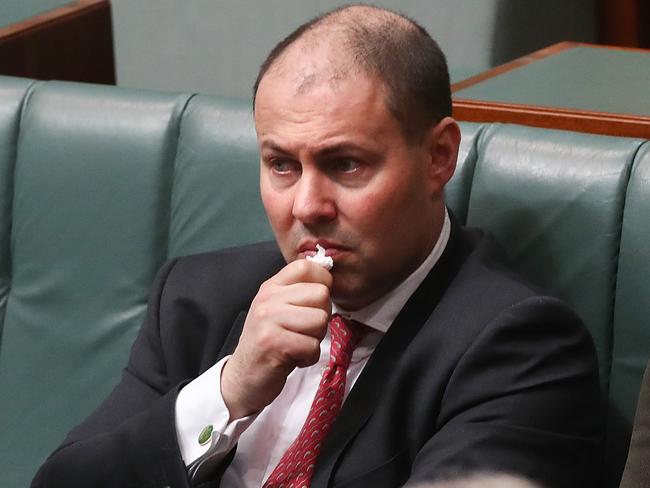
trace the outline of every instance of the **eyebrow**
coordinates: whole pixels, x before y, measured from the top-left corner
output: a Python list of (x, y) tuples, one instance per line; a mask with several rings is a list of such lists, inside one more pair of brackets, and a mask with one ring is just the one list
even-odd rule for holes
[[(316, 150), (314, 155), (317, 157), (325, 157), (345, 153), (373, 152), (371, 150), (363, 148), (356, 144), (345, 142), (326, 146)], [(292, 151), (288, 151), (278, 144), (272, 141), (262, 142), (261, 149), (271, 151), (282, 154), (290, 155)]]
[(316, 155), (321, 157), (325, 157), (339, 154), (344, 153), (351, 153), (368, 152), (368, 149), (364, 149), (359, 146), (355, 144), (349, 143), (340, 143), (329, 146), (324, 147), (316, 151)]
[(266, 141), (261, 143), (260, 150), (263, 151), (270, 151), (283, 154), (290, 154), (290, 151), (285, 150), (283, 147), (276, 143), (272, 141)]

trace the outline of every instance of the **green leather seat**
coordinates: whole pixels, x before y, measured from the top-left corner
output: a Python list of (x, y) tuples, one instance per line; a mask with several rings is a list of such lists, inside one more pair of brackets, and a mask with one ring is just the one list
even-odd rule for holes
[[(32, 84), (29, 80), (0, 77), (0, 376), (0, 417), (4, 425), (0, 443), (0, 486), (26, 486), (45, 457), (60, 442), (67, 431), (97, 405), (118, 380), (145, 309), (149, 286), (158, 267), (169, 257), (273, 238), (258, 195), (258, 158), (250, 102), (197, 95), (168, 94), (100, 86), (53, 82)], [(510, 253), (516, 266), (532, 279), (572, 304), (587, 323), (598, 348), (607, 418), (608, 434), (603, 488), (614, 488), (622, 468), (639, 384), (650, 350), (650, 303), (644, 282), (650, 273), (650, 252), (645, 244), (650, 238), (650, 142), (505, 125), (462, 124), (463, 137), (457, 172), (446, 189), (447, 202), (460, 220), (491, 230)]]
[(647, 283), (650, 276), (650, 193), (650, 143), (646, 142), (639, 150), (634, 163), (626, 196), (625, 207), (622, 219), (622, 231), (618, 263), (618, 271), (615, 284), (613, 341), (609, 396), (610, 413), (608, 417), (608, 444), (621, 447), (613, 453), (611, 461), (615, 461), (617, 467), (624, 464), (627, 451), (626, 446), (631, 433), (631, 420), (634, 416), (636, 403), (644, 369), (650, 355), (650, 288)]
[(172, 202), (169, 249), (169, 257), (194, 253), (259, 241), (272, 239), (273, 235), (265, 215), (259, 194), (259, 177), (257, 144), (254, 129), (250, 102), (246, 101), (197, 95), (189, 103), (182, 118), (175, 169), (174, 184), (171, 197)]
[(483, 133), (469, 204), (468, 224), (490, 230), (507, 248), (518, 269), (535, 282), (572, 304), (589, 327), (596, 344), (599, 355), (602, 379), (606, 387), (609, 371), (613, 306), (612, 297), (627, 182), (634, 157), (642, 141), (558, 131), (542, 131), (522, 126), (494, 125)]
[(467, 219), (467, 215), (470, 192), (477, 159), (478, 140), (484, 128), (482, 124), (466, 123), (462, 123), (462, 131), (461, 144), (459, 148), (459, 152), (456, 169), (453, 178), (445, 187), (445, 197), (447, 205), (452, 209), (455, 215), (461, 222), (465, 223)]
[[(618, 385), (622, 378), (610, 378), (614, 325), (616, 279), (619, 274), (618, 259), (629, 176), (642, 140), (579, 134), (563, 131), (546, 131), (520, 126), (494, 125), (483, 132), (469, 205), (468, 224), (490, 230), (507, 248), (516, 266), (523, 274), (572, 305), (582, 318), (592, 334), (598, 354), (604, 397), (608, 396), (608, 389), (631, 388), (636, 394), (643, 369), (641, 365), (634, 371), (632, 384)], [(618, 427), (618, 436), (608, 436), (605, 448), (607, 486), (616, 486), (623, 466), (629, 433)], [(631, 425), (636, 395), (628, 395), (623, 402), (628, 406), (622, 423), (627, 426)], [(608, 426), (619, 416), (616, 407), (605, 405)], [(650, 355), (650, 337), (638, 346), (645, 349), (645, 356)], [(638, 319), (631, 327), (638, 328), (644, 323)], [(630, 269), (627, 274), (635, 275), (635, 269)], [(646, 223), (645, 234), (650, 229)]]
[(10, 288), (11, 269), (10, 250), (10, 243), (11, 217), (13, 194), (13, 184), (16, 154), (16, 148), (19, 130), (20, 114), (25, 94), (32, 82), (15, 78), (5, 78), (0, 85), (0, 349), (2, 342), (2, 333), (7, 300)]
[(174, 159), (181, 112), (188, 97), (64, 83), (36, 84), (28, 93), (20, 120), (20, 133), (15, 151), (11, 220), (3, 220), (3, 227), (11, 225), (11, 279), (0, 354), (0, 417), (4, 424), (0, 449), (0, 486), (27, 486), (39, 463), (61, 440), (68, 428), (83, 419), (109, 392), (119, 376), (145, 309), (149, 286), (166, 253)]

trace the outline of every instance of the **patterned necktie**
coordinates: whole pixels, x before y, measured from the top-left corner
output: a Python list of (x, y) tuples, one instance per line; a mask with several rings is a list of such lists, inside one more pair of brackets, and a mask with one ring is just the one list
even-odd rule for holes
[(332, 425), (342, 406), (346, 381), (346, 373), (354, 350), (363, 333), (363, 325), (334, 314), (329, 323), (331, 341), (329, 362), (324, 371), (306, 420), (297, 437), (285, 453), (263, 486), (263, 488), (298, 488), (309, 487), (315, 464), (322, 445)]

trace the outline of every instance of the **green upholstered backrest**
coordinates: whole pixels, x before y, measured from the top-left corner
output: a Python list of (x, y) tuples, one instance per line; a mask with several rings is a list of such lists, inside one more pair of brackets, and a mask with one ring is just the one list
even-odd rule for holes
[(252, 242), (272, 239), (273, 235), (264, 213), (259, 193), (259, 177), (257, 144), (253, 124), (251, 103), (247, 101), (197, 95), (191, 100), (183, 114), (176, 161), (174, 183), (171, 199), (172, 205), (169, 250), (169, 257), (207, 251)]
[(118, 380), (145, 311), (149, 287), (158, 268), (168, 257), (273, 238), (258, 193), (258, 157), (249, 101), (118, 89), (112, 87), (53, 82), (30, 85), (30, 81), (0, 76), (0, 292), (0, 389), (0, 416), (4, 425), (0, 445), (0, 486), (26, 486), (45, 456), (61, 442), (64, 435), (103, 399)]
[[(646, 359), (650, 356), (649, 330), (641, 315), (628, 322), (628, 326), (639, 331), (646, 339), (637, 343), (639, 358), (629, 376), (611, 375), (613, 339), (620, 321), (614, 319), (620, 308), (616, 279), (635, 280), (642, 279), (641, 267), (650, 265), (650, 256), (640, 260), (634, 255), (639, 243), (629, 245), (628, 269), (619, 270), (619, 251), (625, 256), (621, 243), (622, 233), (650, 236), (650, 222), (623, 222), (623, 215), (644, 213), (639, 201), (632, 201), (627, 189), (639, 186), (649, 192), (648, 182), (640, 181), (638, 171), (629, 179), (633, 167), (639, 168), (639, 149), (649, 145), (642, 140), (545, 130), (520, 126), (494, 124), (481, 134), (468, 211), (467, 224), (488, 229), (504, 245), (518, 270), (534, 282), (570, 303), (585, 322), (593, 337), (598, 354), (604, 397), (610, 397), (610, 402), (603, 402), (607, 417), (604, 425), (616, 427), (606, 440), (605, 486), (616, 486), (623, 467), (636, 398)], [(630, 304), (637, 314), (644, 299), (641, 295), (630, 296)], [(618, 393), (621, 389), (629, 393), (624, 396)]]
[(478, 139), (484, 127), (483, 125), (471, 123), (462, 123), (462, 135), (456, 169), (453, 177), (449, 183), (445, 186), (445, 197), (447, 205), (451, 208), (455, 215), (461, 222), (465, 223), (467, 218), (467, 213), (470, 193), (477, 157)]
[[(44, 457), (61, 441), (66, 432), (96, 406), (117, 381), (145, 310), (148, 289), (158, 266), (170, 257), (272, 238), (258, 195), (258, 157), (249, 101), (194, 95), (169, 94), (58, 82), (30, 84), (28, 80), (0, 77), (0, 372), (2, 435), (0, 439), (0, 486), (26, 486)], [(649, 312), (644, 283), (650, 269), (650, 255), (643, 244), (649, 240), (650, 147), (647, 142), (504, 125), (462, 124), (463, 137), (456, 174), (445, 190), (448, 203), (460, 220), (491, 230), (510, 253), (516, 266), (532, 279), (569, 301), (582, 315), (594, 337), (599, 354), (604, 391), (609, 397), (607, 463), (611, 480), (620, 474), (640, 378), (650, 351)]]
[(11, 285), (5, 313), (2, 347), (0, 351), (0, 416), (4, 424), (1, 449), (0, 486), (26, 486), (37, 464), (57, 444), (71, 425), (83, 419), (110, 391), (124, 363), (144, 311), (148, 289), (157, 270), (166, 257), (171, 186), (180, 114), (188, 96), (122, 91), (110, 87), (59, 83), (35, 84), (25, 99), (16, 149), (11, 220)]
[(627, 183), (634, 156), (641, 142), (621, 138), (597, 136), (560, 131), (543, 131), (521, 126), (495, 125), (483, 132), (479, 158), (473, 180), (473, 189), (469, 204), (468, 224), (490, 230), (507, 248), (512, 259), (523, 274), (573, 305), (589, 327), (598, 349), (603, 383), (607, 381), (610, 360), (613, 301), (621, 223)]
[(13, 185), (20, 115), (24, 96), (32, 81), (14, 78), (7, 78), (0, 86), (0, 349), (2, 341), (2, 333), (7, 300), (10, 288), (10, 244), (11, 218), (13, 191)]
[[(650, 143), (645, 142), (636, 155), (627, 191), (623, 219), (618, 270), (616, 283), (612, 357), (609, 396), (610, 411), (607, 435), (609, 444), (615, 446), (627, 444), (631, 431), (630, 421), (633, 417), (642, 377), (640, 373), (646, 367), (650, 353), (650, 251)], [(624, 463), (626, 452), (615, 452), (617, 466)]]

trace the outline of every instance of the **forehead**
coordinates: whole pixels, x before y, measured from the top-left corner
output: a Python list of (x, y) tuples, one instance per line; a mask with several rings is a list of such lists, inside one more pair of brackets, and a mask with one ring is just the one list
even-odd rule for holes
[[(307, 36), (290, 46), (286, 50), (273, 64), (262, 79), (258, 88), (257, 97), (263, 97), (264, 93), (271, 92), (274, 98), (282, 96), (295, 98), (315, 92), (322, 96), (326, 96), (331, 101), (350, 95), (350, 90), (346, 90), (349, 80), (362, 78), (373, 83), (366, 83), (365, 91), (377, 89), (381, 85), (362, 71), (342, 42), (338, 41), (336, 36), (330, 32), (327, 38), (320, 38), (313, 36)], [(361, 90), (356, 95), (362, 95)]]
[(305, 64), (268, 73), (260, 82), (255, 105), (255, 123), (261, 146), (268, 138), (277, 144), (298, 143), (302, 138), (305, 143), (316, 144), (332, 138), (363, 139), (381, 139), (400, 131), (400, 126), (387, 108), (385, 87), (381, 81), (358, 71), (314, 69)]
[(283, 79), (285, 83), (293, 85), (298, 90), (305, 90), (317, 82), (328, 80), (337, 80), (359, 71), (358, 64), (353, 61), (353, 57), (343, 43), (336, 40), (335, 35), (331, 35), (323, 39), (312, 36), (307, 36), (291, 45), (275, 60), (266, 73), (263, 78), (278, 78)]

